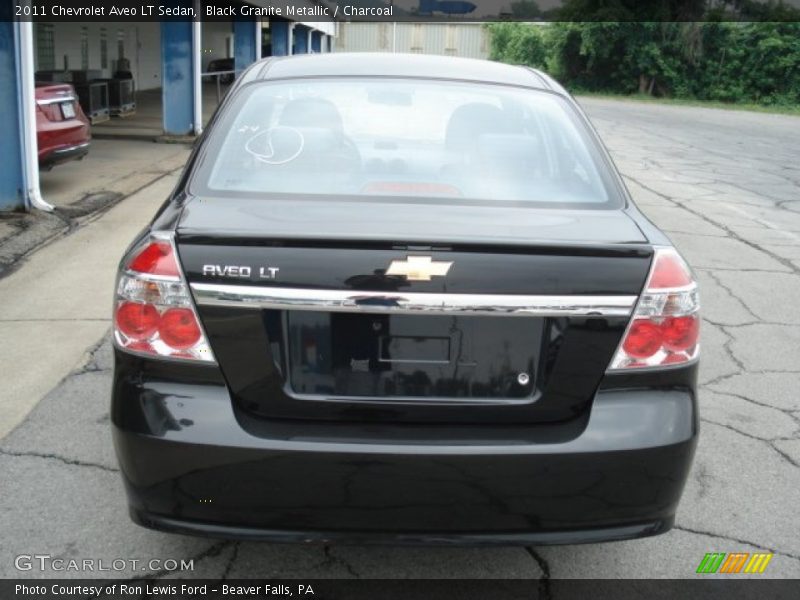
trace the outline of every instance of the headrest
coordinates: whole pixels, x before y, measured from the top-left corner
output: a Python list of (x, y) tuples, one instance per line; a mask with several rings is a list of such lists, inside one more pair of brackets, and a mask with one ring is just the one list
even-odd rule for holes
[(455, 151), (466, 151), (476, 142), (479, 136), (490, 133), (512, 133), (512, 127), (505, 113), (499, 107), (486, 103), (470, 103), (458, 107), (451, 116), (448, 122), (445, 141), (447, 149)]
[(279, 125), (301, 128), (316, 128), (333, 130), (341, 132), (343, 128), (342, 119), (338, 109), (331, 101), (320, 98), (302, 98), (290, 102), (284, 107), (279, 120)]
[(539, 141), (536, 137), (526, 134), (486, 134), (480, 136), (473, 147), (472, 154), (473, 161), (485, 166), (505, 172), (519, 172), (534, 171), (540, 158), (540, 146)]

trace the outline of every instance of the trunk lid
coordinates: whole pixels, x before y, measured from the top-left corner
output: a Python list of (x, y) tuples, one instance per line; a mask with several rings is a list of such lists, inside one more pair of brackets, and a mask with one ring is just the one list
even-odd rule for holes
[(265, 418), (414, 422), (551, 422), (578, 417), (589, 405), (628, 323), (628, 313), (646, 278), (652, 253), (635, 224), (619, 211), (487, 210), (485, 206), (359, 205), (360, 211), (345, 210), (340, 203), (229, 201), (194, 200), (187, 205), (178, 228), (178, 251), (211, 346), (239, 408)]
[(74, 88), (68, 84), (36, 83), (35, 96), (37, 107), (45, 116), (49, 121), (56, 122), (73, 120), (78, 118), (78, 103)]
[(268, 239), (307, 239), (393, 241), (435, 243), (526, 245), (537, 242), (556, 242), (560, 244), (624, 244), (647, 243), (646, 238), (633, 220), (621, 210), (564, 210), (531, 208), (529, 203), (498, 202), (494, 204), (436, 199), (424, 199), (400, 202), (394, 199), (378, 198), (368, 200), (313, 199), (273, 200), (228, 197), (224, 198), (196, 198), (186, 204), (180, 224), (180, 231), (185, 234), (205, 234), (209, 232), (234, 237)]

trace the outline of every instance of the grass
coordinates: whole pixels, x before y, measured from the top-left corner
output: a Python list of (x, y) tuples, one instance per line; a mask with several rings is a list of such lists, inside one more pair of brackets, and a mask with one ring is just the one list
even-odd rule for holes
[(749, 103), (730, 103), (718, 101), (708, 101), (689, 99), (655, 97), (644, 94), (635, 94), (631, 95), (607, 93), (576, 91), (575, 94), (578, 98), (583, 97), (666, 105), (699, 107), (717, 109), (734, 110), (800, 116), (800, 105), (790, 106), (779, 106), (761, 105)]

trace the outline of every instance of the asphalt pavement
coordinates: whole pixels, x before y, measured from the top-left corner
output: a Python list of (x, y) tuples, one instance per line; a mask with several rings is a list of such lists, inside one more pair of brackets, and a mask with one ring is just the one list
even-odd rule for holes
[[(286, 545), (222, 542), (156, 533), (135, 526), (128, 520), (125, 499), (109, 435), (110, 345), (100, 330), (85, 360), (82, 348), (72, 350), (77, 367), (40, 400), (20, 425), (0, 441), (0, 577), (83, 576), (77, 572), (16, 571), (13, 558), (21, 554), (45, 553), (63, 558), (150, 559), (193, 559), (194, 570), (171, 574), (157, 569), (95, 573), (102, 577), (221, 577), (542, 578), (691, 577), (706, 552), (774, 552), (774, 557), (762, 577), (800, 577), (800, 317), (796, 307), (800, 292), (800, 117), (590, 99), (582, 101), (646, 215), (667, 232), (692, 265), (700, 281), (703, 312), (701, 384), (701, 436), (696, 459), (672, 532), (652, 539), (594, 545), (526, 548), (431, 548)], [(174, 173), (153, 184), (159, 194), (175, 180)], [(135, 218), (147, 220), (151, 202), (143, 202)], [(14, 285), (4, 291), (4, 306), (15, 303)], [(40, 360), (47, 362), (47, 334), (42, 331)], [(13, 282), (32, 265), (25, 265), (3, 283)], [(112, 210), (136, 205), (136, 195)]]
[[(189, 152), (188, 147), (129, 141), (94, 141), (88, 157), (79, 163), (71, 163), (42, 175), (42, 187), (47, 198), (59, 207), (56, 213), (34, 212), (23, 216), (23, 225), (12, 218), (19, 230), (0, 242), (0, 346), (6, 349), (0, 367), (0, 438), (13, 429), (38, 401), (74, 368), (84, 352), (108, 330), (116, 268), (124, 249), (152, 217), (175, 183), (175, 171), (184, 164)], [(68, 211), (88, 196), (111, 198), (109, 202), (98, 206), (81, 217), (70, 217)], [(7, 270), (3, 270), (2, 257), (9, 246), (23, 251), (25, 258), (16, 260)], [(42, 247), (41, 242), (48, 239), (52, 242)], [(61, 226), (49, 228), (54, 221)]]

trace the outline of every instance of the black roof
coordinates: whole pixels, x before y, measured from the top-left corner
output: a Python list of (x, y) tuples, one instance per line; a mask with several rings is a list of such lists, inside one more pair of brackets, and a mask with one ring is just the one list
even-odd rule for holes
[(563, 93), (562, 88), (546, 75), (529, 68), (484, 60), (430, 55), (383, 53), (327, 53), (323, 54), (308, 54), (264, 59), (254, 65), (244, 74), (242, 83), (255, 80), (327, 76), (362, 76), (417, 77), (473, 81), (524, 86)]

